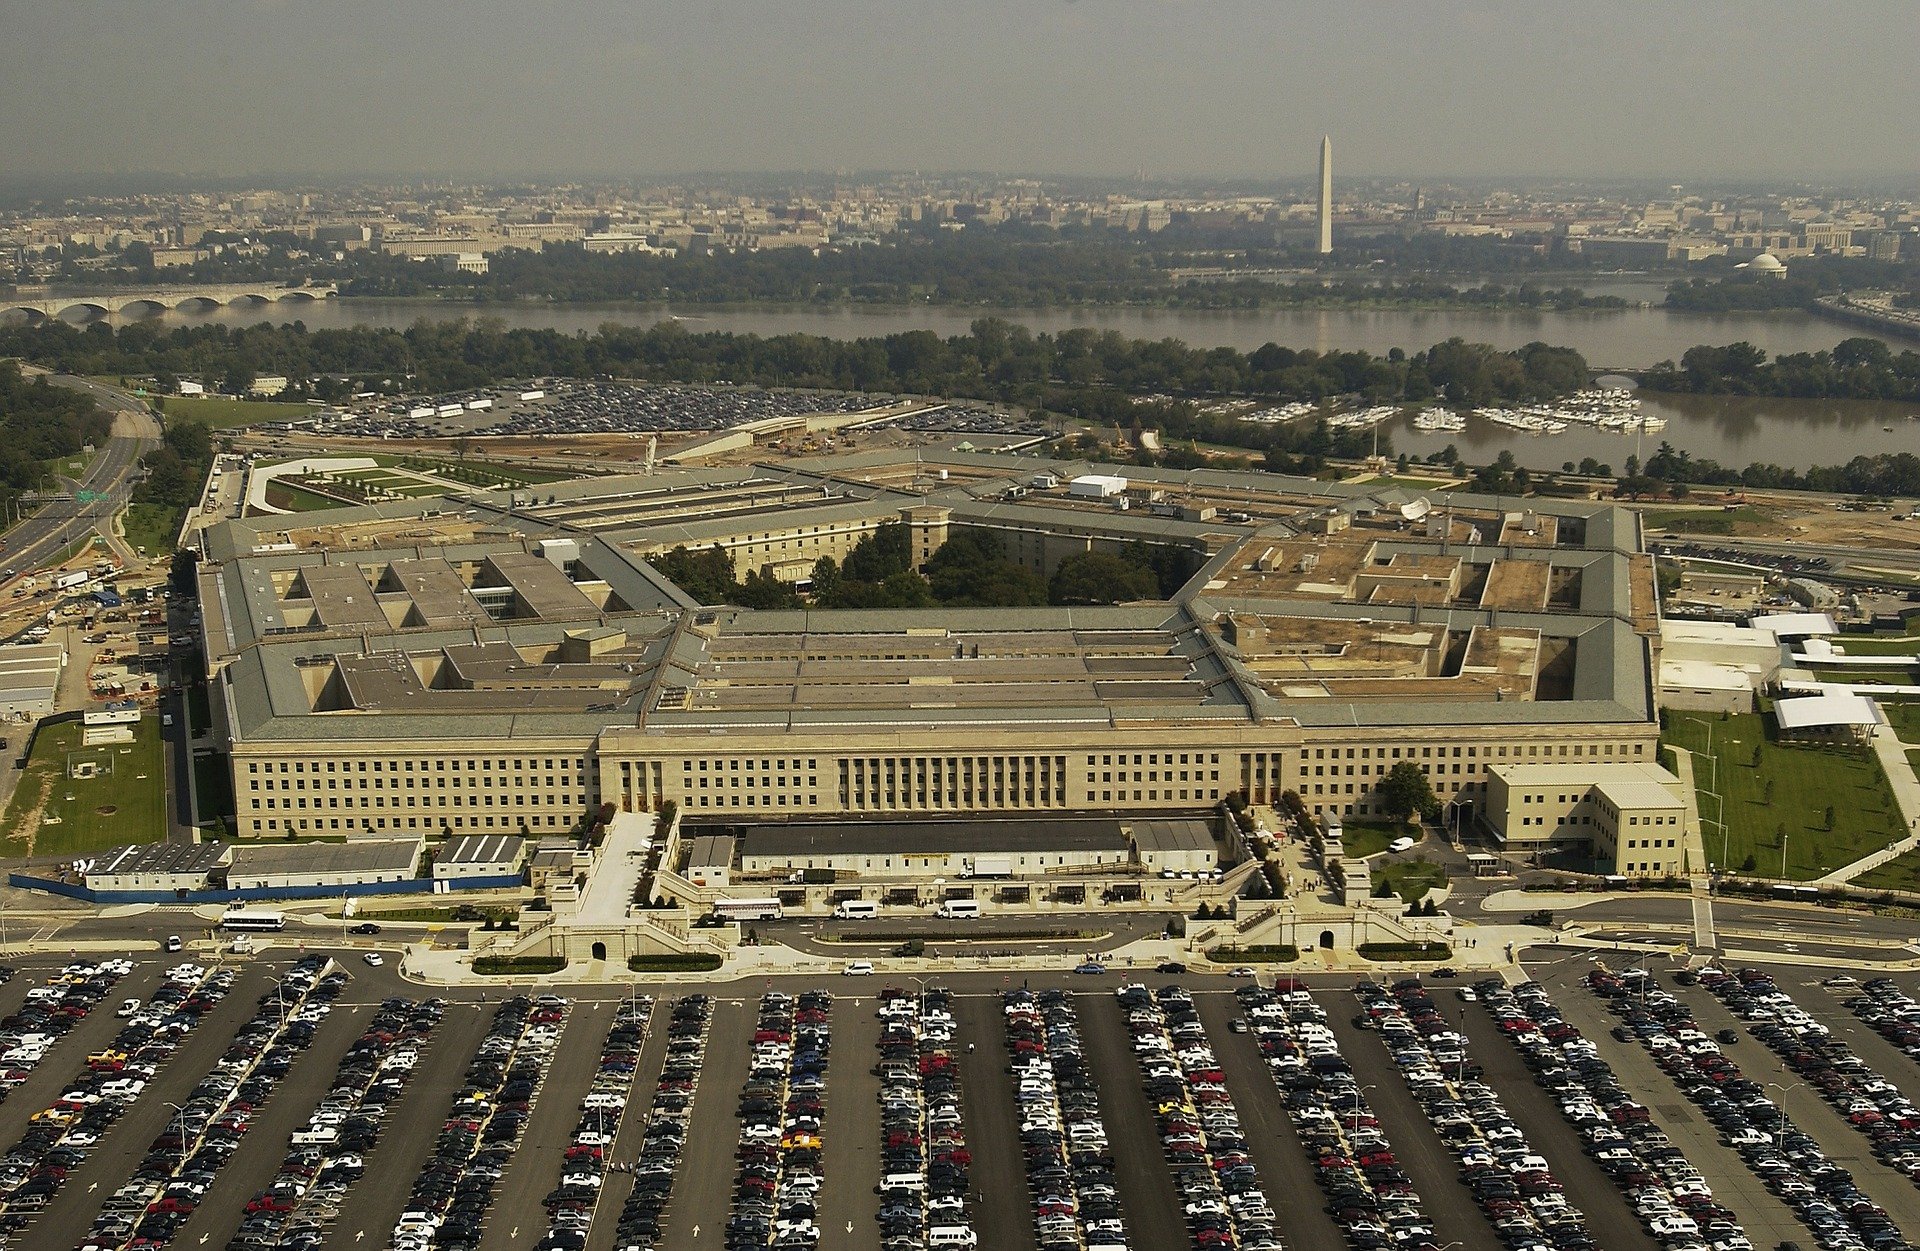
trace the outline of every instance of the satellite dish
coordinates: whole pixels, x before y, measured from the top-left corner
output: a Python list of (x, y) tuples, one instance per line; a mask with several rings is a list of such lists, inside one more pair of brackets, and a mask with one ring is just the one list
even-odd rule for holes
[(1417, 522), (1428, 516), (1431, 511), (1431, 501), (1426, 497), (1422, 496), (1402, 505), (1400, 509), (1401, 517), (1410, 522)]

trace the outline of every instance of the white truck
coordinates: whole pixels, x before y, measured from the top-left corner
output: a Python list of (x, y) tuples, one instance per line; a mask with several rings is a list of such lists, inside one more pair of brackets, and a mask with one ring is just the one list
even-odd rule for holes
[(93, 575), (85, 570), (75, 570), (56, 575), (53, 582), (54, 590), (61, 591), (74, 589), (84, 586), (92, 579)]

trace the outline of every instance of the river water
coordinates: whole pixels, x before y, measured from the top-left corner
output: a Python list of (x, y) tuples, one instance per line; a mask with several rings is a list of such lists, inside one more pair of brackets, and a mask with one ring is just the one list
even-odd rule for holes
[[(1826, 350), (1861, 330), (1799, 312), (1698, 315), (1645, 306), (1613, 311), (1540, 311), (1449, 309), (1276, 309), (1238, 312), (1120, 307), (1018, 309), (935, 306), (745, 306), (531, 303), (472, 305), (430, 300), (340, 299), (321, 303), (239, 306), (203, 313), (167, 313), (167, 321), (239, 325), (300, 320), (311, 330), (366, 325), (403, 328), (422, 318), (500, 317), (510, 325), (591, 332), (608, 322), (644, 326), (672, 316), (691, 330), (771, 335), (805, 333), (837, 338), (871, 337), (924, 328), (942, 336), (964, 334), (975, 318), (995, 315), (1047, 333), (1085, 326), (1140, 338), (1174, 338), (1199, 347), (1230, 346), (1247, 352), (1271, 342), (1298, 349), (1418, 350), (1456, 335), (1509, 350), (1535, 340), (1576, 348), (1595, 366), (1637, 368), (1680, 357), (1689, 346), (1746, 340), (1774, 354)], [(1668, 428), (1642, 437), (1642, 460), (1664, 439), (1696, 456), (1738, 466), (1757, 461), (1795, 466), (1840, 463), (1856, 455), (1920, 450), (1920, 407), (1895, 404), (1692, 396), (1647, 396), (1644, 408), (1667, 419)], [(1389, 426), (1394, 448), (1420, 457), (1453, 442), (1470, 461), (1488, 459), (1506, 447), (1526, 466), (1549, 469), (1590, 455), (1620, 471), (1637, 440), (1577, 426), (1558, 436), (1535, 436), (1472, 419), (1466, 432), (1450, 435), (1419, 434), (1406, 425)], [(1578, 283), (1593, 293), (1655, 302), (1660, 288), (1643, 278)]]

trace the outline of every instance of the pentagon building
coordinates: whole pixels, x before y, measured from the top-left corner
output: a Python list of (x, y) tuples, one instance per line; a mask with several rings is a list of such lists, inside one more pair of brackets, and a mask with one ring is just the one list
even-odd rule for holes
[[(1441, 797), (1484, 806), (1489, 768), (1508, 763), (1652, 762), (1657, 732), (1650, 681), (1657, 643), (1653, 576), (1631, 512), (1600, 504), (1418, 494), (1253, 473), (1156, 471), (956, 452), (927, 460), (877, 452), (793, 465), (591, 478), (539, 488), (228, 523), (207, 533), (199, 596), (216, 736), (230, 751), (240, 837), (569, 831), (599, 803), (729, 820), (1058, 813), (1191, 814), (1238, 790), (1259, 803), (1296, 791), (1310, 811), (1345, 817), (1378, 812), (1377, 785), (1397, 761), (1419, 762)], [(919, 562), (962, 527), (993, 531), (1008, 555), (1046, 576), (1074, 552), (1182, 548), (1197, 571), (1171, 599), (1106, 607), (764, 612), (698, 603), (646, 563), (674, 546), (724, 549), (739, 575), (765, 568), (793, 582), (887, 523), (905, 523)]]

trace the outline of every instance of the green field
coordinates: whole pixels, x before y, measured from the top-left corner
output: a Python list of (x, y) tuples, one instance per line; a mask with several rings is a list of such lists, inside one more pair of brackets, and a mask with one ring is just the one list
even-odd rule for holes
[(1417, 903), (1433, 888), (1446, 885), (1450, 876), (1443, 866), (1418, 860), (1389, 863), (1372, 874), (1372, 885), (1376, 891), (1385, 883), (1407, 904)]
[(1920, 851), (1910, 851), (1854, 879), (1849, 885), (1862, 890), (1891, 890), (1920, 893)]
[[(1903, 834), (1901, 817), (1877, 760), (1866, 747), (1778, 743), (1770, 719), (1755, 713), (1720, 719), (1707, 714), (1668, 713), (1664, 740), (1694, 752), (1693, 767), (1709, 860), (1732, 871), (1793, 880), (1813, 879), (1893, 842)], [(1724, 834), (1714, 822), (1717, 804), (1707, 792), (1716, 774), (1727, 828)], [(1717, 771), (1705, 757), (1710, 729)], [(1833, 813), (1833, 829), (1827, 829), (1827, 810)], [(1752, 869), (1743, 868), (1749, 855), (1754, 859)]]
[(1920, 655), (1920, 638), (1889, 636), (1843, 635), (1831, 639), (1846, 655), (1875, 656), (1897, 656)]
[(1742, 505), (1731, 509), (1712, 507), (1653, 509), (1642, 511), (1643, 524), (1648, 530), (1657, 529), (1678, 533), (1717, 535), (1730, 535), (1762, 532), (1771, 529), (1779, 516), (1771, 510)]
[(413, 455), (375, 454), (372, 458), (377, 464), (390, 468), (403, 468), (444, 477), (461, 485), (522, 486), (570, 480), (582, 474), (551, 472), (475, 459), (459, 461)]
[[(76, 721), (44, 727), (35, 738), (32, 754), (5, 815), (5, 832), (0, 845), (9, 855), (77, 855), (120, 844), (155, 842), (165, 838), (165, 786), (161, 732), (157, 717), (148, 714), (136, 727), (133, 743), (82, 748), (82, 725)], [(111, 773), (85, 780), (66, 777), (70, 760), (92, 760), (111, 767)], [(29, 820), (39, 808), (42, 820)]]
[(1411, 824), (1386, 822), (1352, 821), (1343, 824), (1342, 839), (1344, 854), (1350, 857), (1361, 858), (1384, 852), (1393, 841), (1401, 837), (1421, 838), (1421, 831)]
[(150, 557), (165, 555), (173, 551), (174, 540), (182, 520), (184, 510), (167, 505), (136, 503), (126, 509), (123, 526), (127, 543)]
[(316, 409), (303, 403), (289, 403), (270, 401), (245, 401), (231, 398), (166, 396), (155, 398), (161, 401), (163, 414), (170, 421), (196, 421), (216, 429), (290, 420), (312, 416)]
[(355, 506), (283, 480), (277, 480), (268, 484), (265, 493), (266, 502), (270, 505), (295, 512), (306, 512)]

